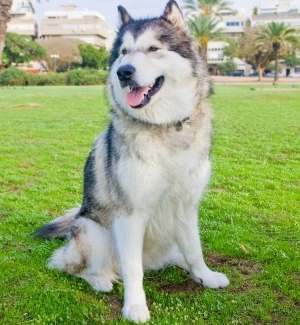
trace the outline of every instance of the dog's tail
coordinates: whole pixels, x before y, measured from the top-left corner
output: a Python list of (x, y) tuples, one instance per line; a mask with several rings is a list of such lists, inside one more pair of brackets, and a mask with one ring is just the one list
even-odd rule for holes
[(48, 239), (59, 238), (64, 238), (70, 231), (73, 223), (76, 218), (79, 214), (80, 208), (77, 207), (70, 210), (66, 212), (66, 214), (57, 218), (56, 219), (37, 230), (34, 234), (35, 237), (39, 237)]

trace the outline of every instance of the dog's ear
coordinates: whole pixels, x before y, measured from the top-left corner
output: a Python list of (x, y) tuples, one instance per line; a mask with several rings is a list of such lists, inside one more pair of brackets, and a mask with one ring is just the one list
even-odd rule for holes
[(132, 21), (133, 21), (132, 17), (130, 15), (127, 11), (123, 6), (118, 6), (119, 20), (119, 25), (122, 26), (127, 24)]
[(180, 28), (184, 28), (185, 26), (185, 24), (183, 14), (179, 6), (176, 1), (172, 0), (169, 0), (167, 4), (164, 11), (163, 16), (166, 19), (175, 26)]

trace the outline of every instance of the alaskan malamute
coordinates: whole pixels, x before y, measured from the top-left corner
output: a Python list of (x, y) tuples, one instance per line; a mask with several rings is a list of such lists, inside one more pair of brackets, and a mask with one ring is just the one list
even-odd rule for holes
[(175, 1), (169, 1), (161, 17), (135, 20), (122, 6), (118, 8), (121, 24), (112, 50), (108, 86), (112, 111), (112, 119), (108, 128), (96, 141), (88, 157), (84, 171), (84, 193), (82, 205), (40, 229), (38, 235), (48, 238), (66, 236), (69, 240), (65, 246), (55, 251), (49, 262), (49, 267), (70, 273), (86, 280), (95, 290), (106, 292), (112, 290), (113, 283), (118, 277), (123, 280), (125, 291), (123, 317), (138, 323), (149, 320), (149, 312), (143, 287), (143, 274), (145, 270), (156, 270), (168, 265), (176, 265), (189, 272), (194, 280), (209, 288), (224, 288), (230, 283), (224, 274), (211, 271), (204, 261), (198, 230), (198, 203), (210, 179), (211, 112), (207, 102), (209, 87), (206, 68), (193, 45), (179, 7)]

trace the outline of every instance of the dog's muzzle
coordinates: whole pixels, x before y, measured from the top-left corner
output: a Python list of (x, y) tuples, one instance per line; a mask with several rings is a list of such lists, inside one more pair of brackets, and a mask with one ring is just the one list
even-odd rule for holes
[(135, 67), (129, 64), (128, 64), (120, 67), (119, 68), (117, 71), (117, 75), (121, 85), (124, 88), (131, 85), (135, 83), (134, 80), (134, 75), (136, 70)]
[(128, 105), (132, 108), (137, 109), (141, 108), (145, 106), (149, 103), (151, 99), (161, 88), (165, 80), (164, 76), (160, 76), (155, 79), (153, 83), (148, 85), (142, 86), (137, 83), (135, 79), (135, 74), (136, 70), (134, 66), (128, 64), (122, 66), (118, 68), (117, 73), (118, 78), (120, 82), (121, 87), (124, 88), (128, 87), (129, 91), (126, 96), (126, 100)]

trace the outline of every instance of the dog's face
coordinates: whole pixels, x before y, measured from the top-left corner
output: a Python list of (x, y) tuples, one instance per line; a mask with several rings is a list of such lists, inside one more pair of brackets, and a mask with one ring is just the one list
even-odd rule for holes
[(182, 14), (176, 2), (169, 1), (162, 16), (157, 18), (138, 20), (134, 20), (123, 7), (118, 7), (121, 24), (112, 52), (109, 86), (114, 109), (122, 111), (136, 119), (155, 124), (165, 124), (177, 122), (189, 116), (194, 108), (197, 101), (198, 69), (199, 60), (197, 53), (194, 49), (190, 38), (187, 33)]

